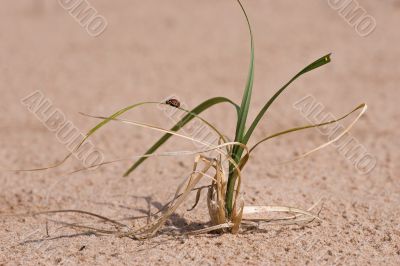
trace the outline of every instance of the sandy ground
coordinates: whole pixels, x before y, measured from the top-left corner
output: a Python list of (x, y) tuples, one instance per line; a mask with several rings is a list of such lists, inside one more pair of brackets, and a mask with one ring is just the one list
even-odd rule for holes
[[(305, 226), (262, 225), (259, 230), (235, 235), (208, 235), (170, 238), (163, 234), (146, 241), (136, 241), (126, 238), (86, 235), (51, 221), (79, 222), (105, 227), (86, 217), (68, 214), (31, 217), (11, 217), (6, 215), (11, 214), (60, 209), (77, 209), (90, 211), (135, 225), (129, 218), (155, 211), (173, 195), (174, 189), (191, 169), (194, 157), (162, 158), (151, 159), (128, 178), (120, 177), (130, 162), (115, 163), (96, 170), (67, 175), (69, 171), (80, 168), (80, 161), (73, 159), (57, 169), (31, 173), (0, 172), (0, 265), (71, 265), (75, 264), (104, 265), (132, 264), (257, 265), (398, 265), (400, 261), (400, 191), (399, 112), (400, 53), (399, 44), (400, 0), (377, 1), (367, 0), (358, 2), (377, 20), (377, 28), (370, 36), (362, 37), (325, 1), (256, 0), (244, 1), (253, 24), (256, 43), (256, 71), (253, 102), (250, 116), (254, 117), (272, 93), (304, 66), (322, 55), (333, 52), (333, 62), (295, 82), (285, 94), (277, 100), (253, 137), (253, 142), (270, 133), (307, 123), (307, 119), (292, 106), (295, 102), (310, 94), (330, 112), (336, 115), (343, 114), (362, 102), (368, 102), (369, 111), (350, 133), (377, 161), (376, 167), (368, 174), (360, 174), (338, 149), (330, 147), (303, 160), (284, 165), (275, 164), (327, 141), (327, 137), (314, 130), (277, 139), (257, 150), (244, 173), (243, 188), (246, 205), (287, 205), (306, 209), (322, 197), (323, 206), (320, 216), (323, 221)], [(106, 116), (120, 108), (139, 101), (159, 101), (175, 93), (189, 108), (212, 96), (226, 96), (239, 103), (246, 79), (248, 60), (248, 37), (243, 17), (234, 1), (196, 1), (192, 0), (146, 1), (89, 1), (108, 22), (106, 31), (94, 39), (55, 1), (4, 1), (0, 10), (0, 135), (1, 167), (5, 169), (44, 166), (61, 159), (67, 152), (66, 147), (19, 101), (38, 89), (83, 133), (95, 124), (95, 120), (79, 115), (79, 111)], [(92, 141), (108, 160), (142, 153), (160, 134), (156, 132), (113, 124), (100, 133)], [(168, 223), (184, 230), (206, 226), (209, 220), (204, 199), (195, 211), (188, 213), (182, 206)], [(235, 112), (229, 105), (219, 105), (203, 114), (219, 128), (231, 136), (235, 125)], [(170, 127), (173, 123), (156, 108), (146, 107), (130, 112), (128, 118)], [(172, 140), (162, 150), (195, 149), (194, 144), (183, 140)], [(189, 207), (194, 199), (193, 195), (185, 207)]]

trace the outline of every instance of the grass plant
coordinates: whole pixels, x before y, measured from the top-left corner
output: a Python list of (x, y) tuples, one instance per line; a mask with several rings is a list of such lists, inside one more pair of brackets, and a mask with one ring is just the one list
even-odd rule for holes
[[(134, 104), (124, 108), (107, 117), (97, 116), (90, 117), (103, 120), (90, 130), (81, 144), (101, 128), (112, 121), (146, 128), (165, 133), (162, 137), (150, 147), (144, 155), (136, 157), (136, 161), (124, 172), (123, 176), (128, 176), (148, 158), (154, 156), (196, 155), (193, 171), (177, 189), (174, 198), (158, 213), (152, 215), (152, 222), (139, 229), (132, 229), (113, 220), (98, 215), (85, 212), (84, 213), (114, 224), (119, 229), (100, 233), (110, 233), (137, 238), (145, 238), (153, 236), (163, 225), (170, 216), (187, 198), (193, 191), (197, 191), (195, 207), (200, 199), (200, 195), (203, 188), (208, 188), (207, 201), (212, 226), (192, 233), (202, 233), (215, 230), (224, 231), (228, 230), (235, 234), (241, 226), (248, 227), (259, 221), (288, 223), (289, 222), (307, 222), (318, 219), (317, 215), (310, 213), (313, 207), (308, 210), (304, 210), (282, 206), (245, 206), (240, 193), (240, 184), (243, 179), (241, 172), (246, 165), (251, 159), (250, 155), (261, 144), (268, 140), (287, 134), (302, 130), (324, 126), (334, 123), (346, 118), (355, 112), (361, 110), (358, 116), (344, 132), (334, 139), (301, 156), (304, 157), (331, 144), (343, 136), (366, 111), (367, 106), (362, 104), (338, 119), (314, 125), (307, 125), (282, 131), (263, 138), (250, 147), (248, 145), (255, 130), (275, 100), (296, 80), (302, 76), (331, 62), (331, 54), (324, 55), (311, 63), (301, 70), (269, 98), (250, 124), (248, 116), (251, 104), (254, 76), (254, 62), (255, 54), (253, 34), (249, 18), (240, 0), (236, 0), (242, 11), (248, 27), (250, 42), (250, 62), (247, 79), (240, 105), (225, 97), (215, 97), (206, 100), (191, 110), (185, 110), (176, 104), (168, 108), (177, 108), (186, 113), (180, 121), (170, 129), (164, 129), (154, 125), (145, 124), (120, 118), (120, 116), (136, 108), (146, 105), (158, 105), (160, 102), (143, 102)], [(234, 139), (231, 143), (217, 127), (200, 116), (202, 112), (222, 103), (230, 104), (237, 115)], [(220, 137), (220, 144), (212, 146), (178, 132), (194, 119), (199, 119)], [(192, 151), (181, 151), (157, 153), (155, 152), (173, 136), (191, 140), (205, 145), (204, 149)], [(264, 214), (270, 212), (277, 212), (290, 213), (290, 215), (277, 219), (265, 218)], [(205, 187), (196, 187), (199, 181), (204, 178), (210, 179), (212, 185)], [(209, 151), (215, 151), (219, 154), (213, 158), (208, 158), (204, 154)], [(85, 228), (74, 223), (73, 227)], [(203, 168), (198, 170), (201, 163)], [(259, 215), (256, 219), (252, 215)]]

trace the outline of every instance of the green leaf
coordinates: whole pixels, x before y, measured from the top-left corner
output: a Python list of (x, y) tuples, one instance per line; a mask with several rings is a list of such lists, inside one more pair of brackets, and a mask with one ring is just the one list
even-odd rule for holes
[(250, 22), (246, 12), (243, 6), (239, 0), (236, 2), (238, 2), (245, 16), (249, 30), (250, 38), (251, 53), (250, 58), (250, 64), (247, 82), (242, 99), (239, 118), (237, 122), (236, 132), (235, 137), (235, 141), (241, 142), (243, 138), (245, 130), (246, 123), (250, 105), (253, 85), (254, 77), (254, 43), (252, 31)]
[[(174, 126), (169, 130), (173, 131), (177, 131), (183, 127), (200, 113), (217, 104), (226, 102), (232, 104), (236, 109), (238, 116), (239, 114), (239, 107), (233, 102), (229, 99), (224, 97), (216, 97), (207, 100), (200, 104), (192, 110), (186, 115)], [(172, 135), (167, 133), (160, 138), (155, 144), (149, 148), (145, 154), (146, 155), (154, 153), (157, 149), (165, 143)], [(146, 157), (142, 157), (131, 166), (124, 174), (125, 177), (129, 175), (133, 171), (142, 163), (148, 158)]]
[[(244, 15), (247, 23), (250, 37), (250, 64), (247, 82), (246, 85), (243, 96), (237, 123), (235, 137), (235, 141), (238, 142), (243, 143), (243, 139), (245, 132), (246, 123), (250, 105), (254, 78), (254, 40), (250, 21), (248, 16), (240, 0), (237, 0)], [(229, 166), (228, 188), (226, 192), (226, 209), (229, 217), (231, 214), (233, 203), (232, 201), (234, 192), (235, 178), (236, 180), (234, 168), (231, 163)], [(232, 151), (232, 158), (237, 162), (239, 162), (243, 149), (235, 146)]]
[(298, 78), (304, 74), (331, 62), (330, 54), (329, 54), (320, 58), (309, 65), (302, 70), (296, 75), (287, 83), (271, 97), (261, 110), (255, 119), (246, 133), (243, 144), (244, 143), (246, 145), (257, 125), (271, 105), (284, 90), (293, 82)]

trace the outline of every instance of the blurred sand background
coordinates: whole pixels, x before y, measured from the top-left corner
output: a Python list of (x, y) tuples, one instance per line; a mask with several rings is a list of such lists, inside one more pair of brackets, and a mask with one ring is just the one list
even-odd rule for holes
[[(273, 164), (323, 143), (327, 138), (315, 130), (280, 138), (259, 148), (244, 173), (243, 188), (246, 204), (259, 205), (288, 205), (305, 209), (323, 197), (322, 224), (314, 223), (304, 226), (262, 226), (260, 230), (236, 235), (208, 235), (172, 238), (161, 235), (143, 242), (107, 236), (84, 235), (49, 221), (46, 234), (46, 218), (74, 222), (94, 222), (79, 215), (60, 215), (33, 217), (5, 217), (6, 214), (59, 209), (80, 209), (119, 219), (146, 214), (149, 208), (154, 211), (172, 196), (176, 187), (192, 167), (193, 157), (159, 158), (149, 160), (128, 178), (120, 177), (130, 162), (119, 163), (67, 176), (68, 171), (79, 168), (80, 162), (74, 159), (59, 168), (50, 171), (30, 173), (0, 172), (0, 265), (69, 265), (78, 264), (99, 265), (122, 264), (265, 265), (398, 265), (400, 261), (400, 162), (399, 142), (400, 112), (399, 108), (400, 56), (400, 0), (358, 1), (377, 22), (377, 28), (370, 36), (362, 37), (325, 1), (249, 0), (244, 2), (253, 25), (256, 45), (256, 67), (253, 101), (250, 117), (254, 116), (272, 94), (304, 66), (323, 55), (333, 51), (332, 63), (299, 79), (276, 101), (256, 132), (253, 141), (274, 132), (307, 123), (306, 119), (291, 106), (309, 93), (335, 115), (342, 115), (363, 101), (369, 104), (368, 112), (350, 133), (377, 159), (377, 167), (367, 175), (362, 175), (332, 146), (303, 160), (284, 165)], [(57, 1), (3, 1), (0, 11), (0, 164), (2, 168), (40, 167), (61, 159), (68, 151), (19, 100), (40, 89), (83, 133), (95, 124), (95, 120), (79, 115), (80, 111), (92, 114), (107, 115), (130, 104), (141, 101), (160, 101), (173, 94), (177, 95), (189, 108), (212, 96), (226, 96), (239, 103), (246, 79), (249, 57), (248, 32), (240, 10), (234, 0), (105, 1), (95, 0), (89, 1), (108, 22), (107, 30), (96, 38), (91, 37)], [(109, 159), (142, 153), (160, 134), (156, 132), (113, 124), (93, 138), (93, 142)], [(201, 228), (209, 221), (204, 199), (195, 211), (188, 213), (181, 207), (168, 224), (181, 228)], [(228, 135), (235, 129), (235, 111), (227, 105), (219, 105), (203, 114)], [(157, 109), (146, 107), (134, 111), (126, 116), (132, 119), (168, 127), (172, 123)], [(193, 149), (193, 143), (175, 139), (167, 144), (162, 150)], [(189, 207), (194, 199), (193, 195), (185, 207)]]

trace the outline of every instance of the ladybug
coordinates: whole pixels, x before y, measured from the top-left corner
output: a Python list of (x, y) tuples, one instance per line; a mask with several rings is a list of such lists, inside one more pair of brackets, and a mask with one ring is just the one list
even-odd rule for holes
[(180, 107), (180, 102), (176, 99), (171, 98), (173, 99), (168, 99), (165, 103), (173, 107), (178, 108)]

